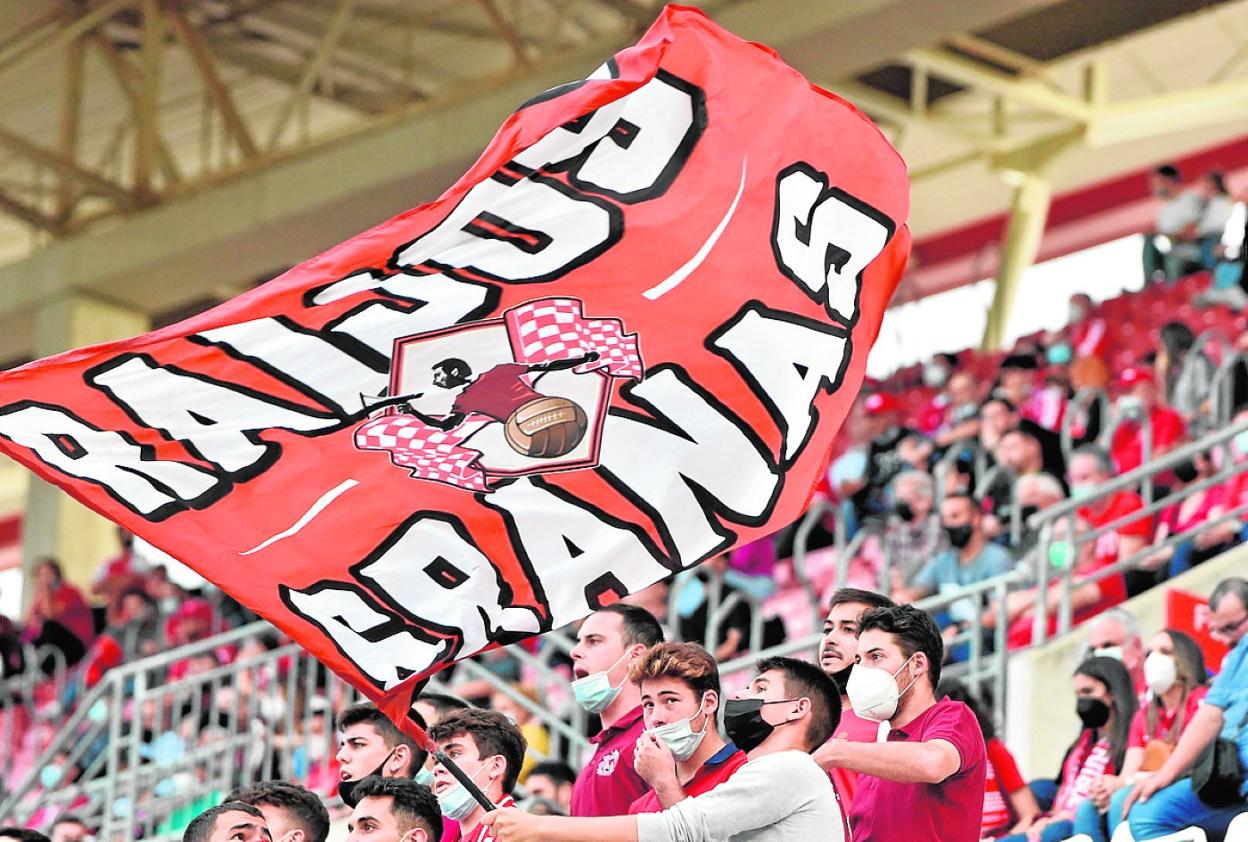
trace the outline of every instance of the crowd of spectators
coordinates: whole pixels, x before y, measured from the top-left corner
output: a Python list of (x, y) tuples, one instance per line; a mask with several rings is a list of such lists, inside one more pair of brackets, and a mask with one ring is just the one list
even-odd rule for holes
[[(173, 682), (260, 657), (265, 663), (192, 698), (170, 695), (164, 703), (131, 712), (140, 753), (127, 761), (170, 769), (141, 795), (199, 792), (175, 814), (152, 818), (153, 831), (191, 839), (324, 840), (333, 806), (358, 840), (785, 839), (800, 835), (862, 840), (1107, 838), (1125, 820), (1142, 840), (1199, 820), (1216, 830), (1245, 807), (1241, 799), (1214, 809), (1194, 795), (1188, 773), (1198, 752), (1248, 708), (1248, 589), (1241, 579), (1228, 580), (1211, 599), (1217, 634), (1235, 648), (1212, 687), (1199, 648), (1179, 630), (1161, 629), (1145, 644), (1129, 615), (1113, 606), (1227, 550), (1245, 537), (1241, 519), (1225, 515), (1248, 504), (1248, 472), (1211, 486), (1206, 480), (1248, 458), (1248, 435), (1153, 476), (1152, 499), (1176, 498), (1154, 517), (1137, 489), (1100, 494), (1103, 484), (1197, 438), (1218, 424), (1211, 390), (1219, 366), (1248, 347), (1239, 300), (1241, 280), (1213, 232), (1227, 193), (1216, 172), (1188, 191), (1163, 167), (1155, 180), (1165, 204), (1144, 255), (1152, 286), (1118, 304), (1074, 296), (1065, 328), (1020, 340), (1007, 354), (947, 353), (866, 389), (851, 413), (820, 490), (813, 532), (799, 537), (797, 525), (708, 562), (693, 574), (662, 582), (584, 620), (570, 653), (538, 641), (529, 647), (572, 684), (564, 698), (501, 650), (477, 659), (494, 681), (453, 671), (442, 677), (457, 695), (425, 693), (411, 716), (499, 810), (487, 813), (446, 767), (369, 704), (357, 704), (322, 670), (292, 676), (293, 664), (263, 656), (290, 641), (271, 633), (168, 663), (155, 681)], [(49, 705), (64, 712), (113, 668), (255, 619), (220, 595), (184, 591), (160, 568), (143, 566), (124, 532), (119, 555), (104, 563), (86, 595), (67, 582), (54, 558), (36, 564), (28, 610), (19, 622), (0, 617), (2, 675), (61, 675)], [(978, 688), (940, 679), (942, 666), (965, 656), (964, 632), (1005, 621), (1008, 646), (1028, 646), (1042, 606), (1055, 633), (1063, 589), (1033, 577), (1003, 595), (955, 598), (929, 616), (909, 603), (966, 589), (1019, 569), (1072, 570), (1071, 621), (1086, 624), (1091, 649), (1074, 674), (1071, 701), (1083, 723), (1053, 781), (1024, 782)], [(722, 685), (718, 663), (805, 631), (787, 599), (801, 584), (828, 610), (817, 667), (784, 657), (762, 660), (747, 686)], [(555, 711), (583, 710), (592, 724), (593, 756), (579, 773), (562, 760), (562, 746), (531, 712), (533, 705)], [(239, 734), (253, 740), (228, 788), (186, 762), (190, 753)], [(47, 737), (17, 705), (3, 706), (11, 756), (38, 754)], [(85, 838), (87, 827), (62, 810), (31, 820), (65, 840)], [(1032, 516), (1067, 500), (1085, 501), (1043, 541)], [(1124, 306), (1155, 316), (1155, 336), (1110, 328)], [(89, 753), (40, 778), (45, 793), (88, 772)], [(1236, 324), (1234, 348), (1197, 342), (1204, 327)], [(1231, 419), (1248, 419), (1248, 388), (1231, 381)], [(1144, 553), (1135, 568), (1097, 578), (1097, 573)], [(1099, 390), (1106, 400), (1075, 403), (1079, 390)], [(277, 749), (293, 749), (294, 765), (276, 762)], [(795, 546), (806, 556), (805, 570), (792, 563)], [(14, 785), (22, 764), (12, 763), (5, 776)], [(1081, 537), (1112, 524), (1116, 527), (1092, 541)]]

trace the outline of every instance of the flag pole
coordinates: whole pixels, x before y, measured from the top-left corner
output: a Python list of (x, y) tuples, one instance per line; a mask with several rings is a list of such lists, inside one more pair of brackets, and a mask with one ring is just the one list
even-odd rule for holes
[(404, 717), (401, 728), (416, 740), (420, 746), (452, 775), (487, 812), (496, 810), (497, 808), (471, 778), (448, 756), (439, 748), (426, 731), (410, 717)]

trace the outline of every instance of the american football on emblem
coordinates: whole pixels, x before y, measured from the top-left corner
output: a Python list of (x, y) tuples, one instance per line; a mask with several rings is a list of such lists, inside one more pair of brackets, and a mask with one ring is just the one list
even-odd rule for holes
[(510, 446), (520, 454), (534, 458), (558, 458), (571, 452), (581, 441), (588, 427), (586, 414), (578, 404), (564, 397), (543, 397), (528, 402), (514, 411), (505, 423), (505, 437)]

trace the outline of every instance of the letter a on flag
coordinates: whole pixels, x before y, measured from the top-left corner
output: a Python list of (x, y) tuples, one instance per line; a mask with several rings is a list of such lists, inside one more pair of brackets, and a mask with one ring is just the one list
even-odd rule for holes
[(694, 9), (671, 6), (641, 39), (583, 79), (541, 93), (515, 110), (471, 169), (439, 199), (408, 211), (199, 316), (143, 336), (64, 353), (0, 375), (0, 449), (95, 510), (184, 562), (288, 634), (398, 719), (422, 680), (458, 659), (572, 622), (602, 605), (792, 522), (803, 512), (862, 379), (868, 352), (908, 254), (908, 182), (903, 162), (871, 122), (847, 102), (812, 85), (765, 47), (740, 40)]

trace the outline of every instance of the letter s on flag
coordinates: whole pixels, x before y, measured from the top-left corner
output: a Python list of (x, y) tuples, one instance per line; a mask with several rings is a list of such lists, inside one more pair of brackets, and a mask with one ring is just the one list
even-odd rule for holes
[(794, 521), (821, 479), (833, 439), (861, 384), (866, 358), (909, 252), (905, 165), (873, 124), (852, 106), (813, 85), (764, 47), (742, 41), (693, 9), (669, 5), (642, 39), (583, 80), (537, 95), (509, 118), (473, 167), (438, 200), (401, 214), (221, 306), (158, 332), (47, 358), (0, 375), (0, 449), (100, 513), (185, 562), (287, 633), (398, 719), (422, 680), (461, 657), (562, 626), (611, 601)]

